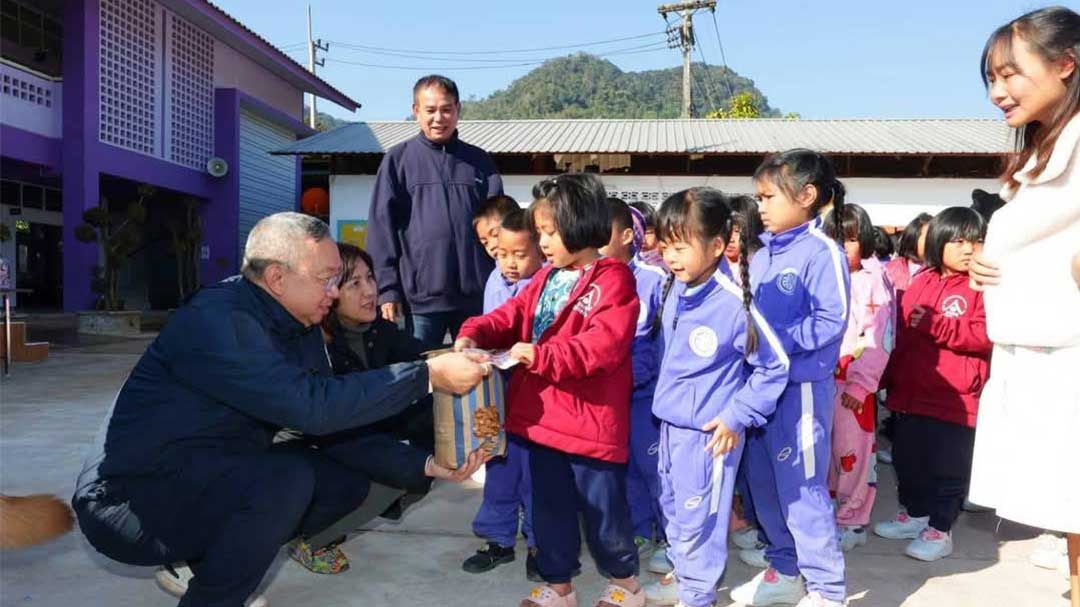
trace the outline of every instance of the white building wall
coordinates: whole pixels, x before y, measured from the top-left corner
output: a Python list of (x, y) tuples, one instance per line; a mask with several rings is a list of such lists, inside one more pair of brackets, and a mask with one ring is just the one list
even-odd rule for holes
[[(877, 225), (903, 226), (921, 212), (934, 214), (948, 206), (970, 206), (972, 189), (980, 188), (989, 192), (997, 192), (1001, 185), (993, 179), (904, 178), (851, 178), (843, 180), (848, 192), (847, 201), (863, 206)], [(708, 185), (731, 193), (752, 193), (753, 184), (748, 176), (679, 176), (603, 175), (602, 179), (610, 193), (628, 200), (645, 200), (656, 205), (669, 194), (691, 187)], [(331, 175), (330, 180), (330, 209), (331, 227), (337, 239), (339, 221), (367, 220), (375, 175)], [(505, 192), (524, 204), (530, 201), (532, 187), (543, 176), (531, 175), (503, 175)]]

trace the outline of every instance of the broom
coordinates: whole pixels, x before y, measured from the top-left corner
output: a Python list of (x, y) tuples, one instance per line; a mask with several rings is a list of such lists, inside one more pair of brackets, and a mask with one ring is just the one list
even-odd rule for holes
[(31, 546), (49, 541), (69, 531), (73, 525), (73, 515), (68, 505), (52, 495), (38, 494), (23, 497), (0, 495), (0, 549), (6, 550)]

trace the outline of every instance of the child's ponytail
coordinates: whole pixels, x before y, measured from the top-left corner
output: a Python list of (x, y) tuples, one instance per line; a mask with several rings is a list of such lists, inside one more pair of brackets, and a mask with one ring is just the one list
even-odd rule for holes
[(831, 217), (833, 225), (833, 236), (840, 246), (844, 246), (843, 212), (846, 189), (840, 181), (834, 178), (831, 183), (829, 188), (832, 207), (831, 212)]
[(667, 298), (669, 295), (675, 280), (674, 274), (669, 273), (665, 282), (662, 292), (661, 298), (658, 309), (654, 316), (653, 325), (651, 330), (650, 337), (655, 337), (662, 329), (662, 318)]
[(759, 338), (752, 314), (752, 288), (750, 283), (749, 264), (749, 244), (750, 238), (744, 236), (740, 238), (740, 256), (739, 265), (740, 277), (742, 285), (743, 303), (746, 318), (747, 332), (745, 347), (745, 355), (748, 356), (757, 351)]

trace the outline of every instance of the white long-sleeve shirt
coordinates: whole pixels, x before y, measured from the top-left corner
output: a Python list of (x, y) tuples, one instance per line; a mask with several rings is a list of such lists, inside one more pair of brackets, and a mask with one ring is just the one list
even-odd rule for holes
[(986, 288), (985, 299), (989, 337), (997, 344), (1042, 347), (1063, 347), (1080, 345), (1080, 292), (1071, 275), (1071, 260), (1080, 250), (1080, 115), (1076, 115), (1066, 126), (1055, 145), (1049, 162), (1040, 176), (1032, 178), (1029, 171), (1035, 164), (1034, 157), (1016, 176), (1019, 188), (1002, 188), (1001, 197), (1008, 202), (992, 217), (983, 252), (985, 258), (1000, 265), (1002, 274), (1000, 284)]

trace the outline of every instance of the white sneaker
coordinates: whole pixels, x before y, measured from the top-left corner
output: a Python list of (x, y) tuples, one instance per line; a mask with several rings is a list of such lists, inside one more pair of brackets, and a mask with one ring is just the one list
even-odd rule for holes
[(666, 575), (670, 573), (674, 570), (674, 566), (667, 557), (666, 551), (668, 546), (667, 542), (662, 541), (657, 543), (656, 549), (654, 550), (647, 563), (647, 570), (661, 575)]
[(942, 532), (932, 527), (928, 527), (920, 533), (918, 538), (909, 543), (905, 550), (905, 554), (916, 559), (928, 562), (937, 561), (950, 555), (953, 550), (953, 544), (950, 533)]
[(844, 607), (848, 604), (846, 601), (840, 602), (825, 598), (815, 591), (808, 594), (798, 603), (797, 607)]
[(888, 539), (914, 539), (918, 538), (921, 532), (929, 526), (929, 517), (912, 517), (902, 508), (892, 520), (878, 523), (874, 525), (874, 533), (879, 536)]
[(860, 526), (856, 527), (846, 526), (840, 526), (840, 544), (842, 551), (847, 552), (859, 546), (865, 545), (868, 541), (868, 535), (864, 527)]
[(772, 605), (797, 605), (806, 594), (803, 579), (799, 576), (788, 576), (781, 574), (774, 569), (770, 568), (760, 573), (751, 580), (733, 589), (730, 593), (732, 600), (747, 606), (756, 607)]
[(666, 575), (656, 582), (644, 585), (647, 604), (666, 606), (677, 605), (679, 602), (679, 585), (674, 572)]
[[(155, 574), (155, 578), (160, 588), (169, 594), (178, 598), (182, 598), (186, 594), (189, 584), (194, 575), (189, 566), (184, 563), (174, 563), (176, 564), (160, 568)], [(258, 595), (249, 599), (245, 603), (245, 607), (269, 607), (269, 603), (263, 595)]]
[(1038, 546), (1029, 557), (1029, 562), (1036, 567), (1058, 571), (1068, 578), (1069, 574), (1069, 567), (1067, 551), (1067, 543), (1066, 538), (1047, 533), (1042, 535), (1038, 540)]
[(769, 569), (769, 563), (765, 555), (765, 547), (760, 548), (756, 548), (739, 550), (738, 556), (741, 561), (749, 566), (761, 569)]
[(732, 543), (737, 547), (741, 549), (750, 549), (761, 548), (763, 544), (759, 539), (759, 532), (757, 528), (753, 526), (749, 526), (731, 534)]
[(190, 580), (194, 577), (193, 573), (186, 563), (176, 563), (172, 565), (159, 568), (155, 574), (155, 578), (160, 588), (169, 594), (180, 599), (187, 591)]

